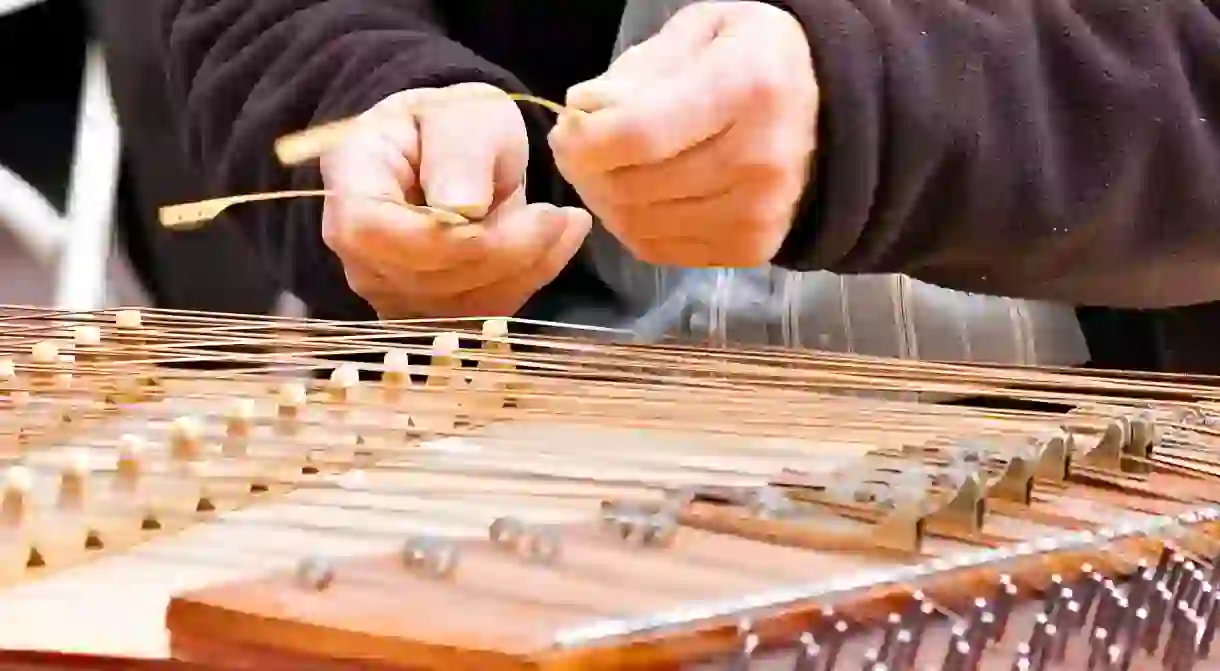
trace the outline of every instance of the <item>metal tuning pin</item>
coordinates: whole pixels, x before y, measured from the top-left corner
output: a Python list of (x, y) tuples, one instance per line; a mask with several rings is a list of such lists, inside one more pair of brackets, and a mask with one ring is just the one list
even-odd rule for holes
[(433, 578), (448, 578), (456, 571), (459, 559), (459, 554), (457, 546), (448, 540), (424, 536), (417, 536), (409, 539), (404, 543), (401, 556), (405, 566), (410, 569)]
[(1125, 607), (1125, 603), (1111, 580), (1105, 578), (1099, 593), (1091, 627), (1093, 631), (1102, 630), (1108, 631), (1108, 636), (1112, 639), (1116, 630), (1120, 608)]
[(1167, 613), (1173, 600), (1173, 596), (1165, 583), (1159, 583), (1150, 592), (1143, 608), (1147, 613), (1146, 625), (1139, 642), (1132, 642), (1133, 645), (1138, 645), (1149, 654), (1155, 654), (1160, 647), (1162, 638), (1162, 627)]
[(994, 598), (993, 610), (995, 617), (995, 623), (992, 630), (991, 641), (996, 642), (1003, 641), (1007, 632), (1009, 621), (1018, 596), (1018, 590), (1009, 575), (1001, 575), (1000, 585)]
[(1122, 634), (1125, 641), (1121, 643), (1122, 651), (1119, 664), (1123, 671), (1130, 669), (1140, 648), (1140, 642), (1144, 635), (1149, 629), (1149, 614), (1147, 608), (1137, 608)]
[(975, 671), (969, 666), (970, 660), (975, 656), (969, 642), (956, 631), (949, 642), (941, 667), (941, 671)]
[(886, 668), (900, 671), (912, 668), (918, 655), (919, 642), (912, 624), (921, 622), (922, 614), (918, 609), (908, 609), (906, 613), (891, 613), (888, 617), (882, 633), (880, 646), (875, 652), (874, 666), (867, 666), (864, 668), (875, 668), (875, 664), (883, 664)]
[(1083, 629), (1089, 626), (1095, 605), (1104, 585), (1105, 578), (1090, 565), (1086, 564), (1081, 567), (1081, 577), (1075, 590), (1079, 595), (1080, 611), (1078, 628)]
[(753, 623), (747, 620), (743, 620), (737, 625), (739, 648), (734, 654), (728, 666), (728, 671), (750, 671), (754, 666), (755, 656), (761, 643), (758, 636), (753, 630)]
[(1202, 659), (1209, 659), (1212, 645), (1215, 636), (1218, 618), (1220, 618), (1220, 597), (1217, 593), (1220, 589), (1209, 584), (1205, 593), (1205, 603), (1201, 604), (1199, 610), (1203, 627), (1199, 637), (1197, 658)]
[[(902, 617), (903, 629), (910, 632), (911, 641), (908, 647), (900, 657), (912, 664), (918, 659), (921, 646), (929, 625), (936, 612), (936, 607), (921, 590), (912, 595), (912, 600)], [(896, 669), (906, 668), (895, 664)]]
[(822, 668), (828, 671), (833, 671), (836, 667), (838, 661), (849, 638), (850, 626), (846, 620), (837, 618), (833, 610), (823, 610), (823, 620), (831, 625), (823, 636), (826, 642), (823, 648), (824, 663)]
[(494, 546), (514, 555), (523, 557), (530, 561), (545, 564), (554, 564), (559, 558), (561, 545), (559, 536), (555, 529), (526, 524), (515, 518), (509, 517), (502, 517), (495, 520), (489, 527), (489, 538)]
[(1098, 628), (1092, 631), (1089, 641), (1089, 649), (1085, 671), (1097, 671), (1103, 668), (1103, 664), (1107, 659), (1108, 651), (1110, 647), (1110, 634), (1105, 628)]
[(1179, 601), (1170, 618), (1170, 629), (1163, 656), (1164, 668), (1176, 671), (1180, 669), (1191, 669), (1197, 663), (1199, 636), (1202, 628), (1200, 619), (1194, 610), (1186, 601)]
[(1021, 642), (1017, 647), (1011, 667), (1011, 671), (1032, 671), (1034, 668), (1034, 663), (1032, 659), (1032, 653), (1027, 643)]
[(908, 671), (914, 668), (917, 660), (918, 652), (918, 642), (910, 629), (901, 629), (895, 634), (894, 643), (889, 657), (885, 662), (889, 668), (895, 671)]
[(798, 646), (792, 671), (820, 671), (825, 667), (821, 667), (823, 649), (812, 632), (803, 632), (798, 639)]
[(501, 517), (492, 522), (489, 528), (489, 538), (497, 547), (517, 552), (525, 535), (524, 524), (515, 518), (507, 517)]
[(1029, 652), (1028, 656), (1032, 664), (1031, 668), (1037, 671), (1045, 669), (1050, 658), (1049, 651), (1052, 641), (1058, 634), (1058, 630), (1045, 613), (1039, 613), (1036, 617), (1027, 644)]
[(296, 573), (296, 579), (299, 585), (306, 589), (316, 591), (324, 591), (332, 584), (335, 578), (335, 570), (333, 565), (330, 561), (323, 558), (311, 557), (303, 560), (299, 563)]
[(883, 661), (889, 659), (896, 644), (896, 637), (898, 632), (902, 627), (902, 616), (898, 613), (890, 613), (883, 629), (881, 644), (877, 651), (877, 655), (878, 661)]

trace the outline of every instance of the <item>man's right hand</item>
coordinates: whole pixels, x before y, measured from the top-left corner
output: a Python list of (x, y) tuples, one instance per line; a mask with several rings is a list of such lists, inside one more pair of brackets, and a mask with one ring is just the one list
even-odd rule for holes
[[(525, 178), (529, 147), (525, 124), (517, 104), (501, 91), (485, 84), (463, 84), (443, 89), (415, 89), (390, 96), (361, 116), (343, 142), (320, 161), (325, 187), (338, 193), (324, 204), (322, 238), (341, 260), (350, 286), (384, 318), (513, 315), (539, 289), (553, 280), (576, 253), (590, 230), (591, 217), (585, 210), (525, 202)], [(455, 212), (479, 223), (454, 226), (439, 223), (391, 201), (414, 203)]]

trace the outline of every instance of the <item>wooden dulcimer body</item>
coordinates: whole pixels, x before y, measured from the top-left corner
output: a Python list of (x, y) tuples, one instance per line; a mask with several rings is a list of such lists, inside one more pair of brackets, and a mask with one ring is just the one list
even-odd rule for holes
[[(1220, 544), (1220, 387), (1188, 378), (920, 363), (769, 350), (717, 350), (675, 345), (623, 345), (596, 333), (523, 336), (511, 322), (355, 324), (149, 311), (70, 314), (9, 307), (0, 341), (0, 429), (5, 470), (0, 508), (0, 648), (0, 668), (245, 670), (771, 669), (801, 671), (937, 669), (1211, 669)], [(1021, 400), (979, 407), (928, 400), (979, 398)]]

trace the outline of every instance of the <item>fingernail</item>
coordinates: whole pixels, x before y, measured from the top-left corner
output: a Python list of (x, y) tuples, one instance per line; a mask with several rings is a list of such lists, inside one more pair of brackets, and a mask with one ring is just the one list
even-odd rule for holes
[(457, 214), (469, 219), (481, 219), (487, 215), (490, 204), (482, 201), (482, 197), (470, 193), (450, 183), (427, 194), (428, 206)]
[(571, 87), (567, 92), (566, 101), (567, 106), (589, 112), (596, 111), (614, 105), (625, 96), (625, 87), (610, 80), (602, 79), (594, 79)]
[(591, 225), (592, 221), (592, 214), (588, 211), (582, 208), (576, 207), (563, 207), (558, 210), (559, 215), (563, 218), (565, 226), (586, 227)]

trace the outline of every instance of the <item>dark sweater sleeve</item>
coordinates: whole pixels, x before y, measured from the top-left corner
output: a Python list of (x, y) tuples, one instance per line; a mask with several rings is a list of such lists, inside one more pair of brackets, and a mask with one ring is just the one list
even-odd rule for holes
[[(321, 178), (315, 164), (290, 170), (278, 165), (272, 148), (277, 137), (312, 125), (361, 113), (392, 93), (411, 88), (444, 86), (464, 82), (486, 82), (510, 91), (525, 92), (514, 76), (446, 37), (443, 21), (430, 0), (166, 0), (163, 26), (170, 83), (186, 127), (189, 155), (205, 177), (207, 190), (216, 196), (269, 190), (321, 188)], [(310, 307), (312, 315), (332, 319), (358, 319), (374, 317), (368, 305), (349, 290), (337, 258), (325, 246), (320, 236), (321, 201), (314, 198), (244, 206), (233, 210), (227, 217), (243, 229), (273, 273)], [(534, 146), (545, 148), (546, 119), (526, 108)]]
[(818, 157), (799, 220), (774, 262), (789, 269), (903, 273), (947, 287), (985, 293), (1119, 307), (1160, 307), (1220, 299), (1220, 0), (772, 0), (797, 16), (809, 37), (822, 96)]

